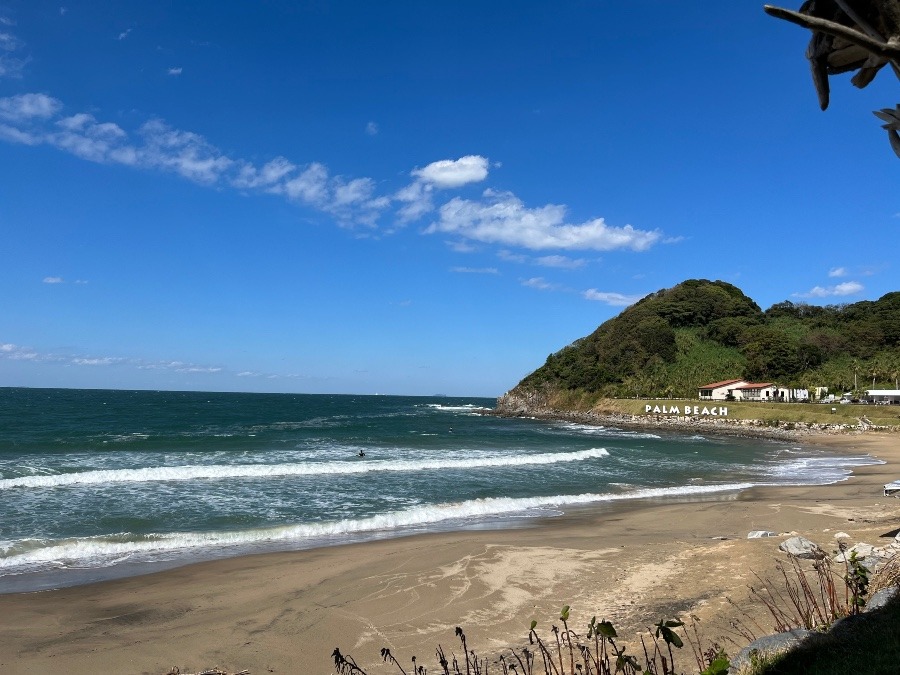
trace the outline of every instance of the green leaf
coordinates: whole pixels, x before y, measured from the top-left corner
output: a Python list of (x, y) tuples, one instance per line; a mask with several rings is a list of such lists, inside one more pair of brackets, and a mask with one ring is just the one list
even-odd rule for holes
[(595, 630), (604, 638), (614, 638), (618, 637), (616, 631), (611, 622), (607, 621), (602, 621), (597, 624)]
[(725, 654), (720, 654), (711, 662), (707, 668), (700, 673), (700, 675), (727, 675), (730, 667), (730, 663), (728, 658)]
[(537, 625), (537, 621), (536, 620), (532, 620), (530, 624), (530, 630), (534, 630)]
[(676, 620), (670, 620), (665, 622), (665, 626), (671, 628), (680, 627), (684, 625), (682, 621)]

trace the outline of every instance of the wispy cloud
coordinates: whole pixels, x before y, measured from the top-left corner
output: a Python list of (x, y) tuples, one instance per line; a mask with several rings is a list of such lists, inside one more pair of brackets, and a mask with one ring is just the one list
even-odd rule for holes
[(583, 259), (575, 259), (560, 255), (551, 255), (549, 256), (543, 256), (535, 258), (534, 261), (537, 265), (545, 267), (568, 269), (577, 269), (583, 267), (587, 261)]
[(87, 285), (89, 282), (83, 279), (76, 279), (71, 282), (67, 282), (63, 277), (55, 276), (47, 276), (42, 279), (42, 283), (54, 285), (71, 283), (77, 285)]
[(117, 37), (117, 40), (121, 41), (126, 39), (133, 30), (133, 28), (129, 28), (119, 33)]
[(181, 75), (183, 71), (183, 67), (170, 67), (167, 71), (167, 73), (171, 76), (176, 76)]
[(490, 267), (477, 268), (456, 266), (449, 269), (454, 273), (473, 274), (481, 274), (498, 275), (500, 270)]
[(622, 293), (601, 291), (592, 288), (583, 292), (583, 297), (588, 300), (600, 302), (612, 306), (619, 306), (623, 307), (632, 305), (639, 300), (641, 296), (626, 295)]
[(831, 269), (830, 269), (828, 273), (828, 277), (833, 278), (842, 277), (847, 276), (848, 273), (845, 267), (836, 267)]
[(179, 361), (150, 361), (139, 358), (128, 357), (87, 355), (46, 352), (40, 352), (32, 348), (9, 343), (0, 343), (0, 359), (27, 361), (38, 363), (52, 363), (69, 366), (102, 367), (122, 366), (136, 368), (142, 370), (165, 370), (183, 373), (204, 373), (215, 374), (225, 371), (222, 367)]
[(429, 225), (424, 232), (452, 234), (477, 241), (522, 247), (534, 250), (558, 249), (571, 250), (600, 250), (629, 249), (642, 252), (654, 245), (661, 237), (660, 232), (638, 230), (629, 225), (622, 227), (608, 226), (601, 217), (579, 224), (565, 223), (566, 207), (552, 204), (536, 208), (529, 208), (517, 197), (509, 192), (499, 192), (489, 189), (484, 192), (482, 200), (476, 202), (456, 197), (441, 207), (439, 220)]
[(586, 265), (588, 261), (584, 259), (576, 259), (561, 255), (551, 255), (534, 257), (523, 254), (512, 252), (506, 249), (502, 249), (497, 253), (497, 257), (505, 261), (520, 264), (530, 264), (544, 267), (562, 269), (577, 269)]
[(73, 358), (70, 362), (74, 365), (91, 366), (107, 366), (119, 364), (128, 362), (127, 359), (114, 357), (81, 357), (77, 358)]
[[(376, 228), (383, 215), (392, 210), (397, 224), (418, 220), (434, 210), (435, 193), (484, 181), (488, 177), (490, 162), (480, 154), (440, 160), (409, 172), (414, 181), (391, 195), (379, 195), (376, 181), (368, 177), (347, 178), (331, 174), (324, 163), (298, 164), (279, 156), (261, 165), (239, 158), (231, 157), (197, 133), (177, 129), (158, 119), (151, 119), (130, 132), (113, 122), (103, 122), (87, 112), (64, 115), (62, 101), (43, 93), (26, 93), (0, 99), (0, 140), (24, 145), (48, 145), (91, 162), (171, 173), (201, 185), (276, 195), (331, 216), (340, 226)], [(456, 250), (472, 250), (472, 242), (518, 247), (534, 250), (620, 250), (644, 251), (662, 240), (660, 231), (639, 230), (629, 225), (615, 228), (599, 217), (579, 224), (566, 222), (566, 206), (550, 204), (540, 207), (528, 207), (515, 194), (487, 189), (475, 200), (456, 197), (440, 206), (438, 218), (423, 230), (423, 234), (451, 234)], [(533, 260), (539, 266), (575, 269), (586, 261), (550, 254)]]
[(13, 78), (21, 77), (25, 65), (28, 59), (20, 54), (25, 44), (11, 31), (16, 22), (7, 16), (0, 15), (0, 78), (6, 77)]
[(133, 137), (115, 123), (98, 121), (92, 114), (82, 113), (61, 117), (63, 103), (47, 94), (29, 93), (0, 99), (0, 140), (31, 145), (49, 145), (89, 161), (174, 173), (199, 184), (210, 186), (224, 186), (281, 195), (290, 201), (300, 203), (330, 214), (342, 225), (362, 224), (372, 226), (383, 211), (390, 206), (390, 198), (375, 196), (375, 182), (370, 178), (346, 179), (340, 176), (331, 176), (324, 165), (315, 162), (302, 168), (279, 156), (260, 167), (248, 161), (229, 157), (199, 134), (175, 129), (160, 120), (151, 120), (141, 125)]
[(367, 135), (374, 136), (379, 133), (379, 125), (373, 121), (369, 121), (365, 127), (365, 131)]
[(12, 360), (27, 360), (29, 361), (40, 360), (40, 354), (34, 350), (29, 348), (20, 346), (10, 343), (0, 343), (0, 358)]
[(860, 283), (855, 281), (849, 281), (832, 286), (825, 287), (821, 286), (816, 286), (804, 293), (794, 293), (794, 297), (807, 297), (816, 298), (839, 297), (857, 294), (864, 290), (864, 286)]
[(534, 277), (520, 280), (522, 286), (539, 290), (560, 290), (561, 288), (558, 284), (548, 281), (542, 277)]

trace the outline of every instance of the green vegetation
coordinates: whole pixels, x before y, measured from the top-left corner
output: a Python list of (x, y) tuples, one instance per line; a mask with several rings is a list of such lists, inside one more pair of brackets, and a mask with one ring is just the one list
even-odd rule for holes
[(853, 625), (847, 628), (813, 636), (785, 654), (765, 660), (749, 671), (747, 675), (845, 675), (849, 673), (865, 673), (869, 675), (893, 675), (897, 673), (900, 662), (900, 639), (897, 628), (900, 623), (900, 596), (896, 596), (882, 608), (860, 616)]
[[(897, 406), (850, 404), (825, 405), (817, 403), (795, 403), (788, 405), (781, 403), (749, 402), (717, 402), (716, 406), (727, 405), (729, 420), (754, 420), (762, 424), (772, 426), (782, 423), (833, 425), (857, 425), (860, 418), (864, 418), (874, 427), (900, 427), (900, 411)], [(602, 415), (631, 415), (645, 417), (645, 404), (651, 404), (700, 405), (695, 397), (687, 400), (667, 399), (658, 401), (638, 399), (609, 399), (598, 394), (575, 390), (558, 390), (543, 398), (542, 402), (547, 408), (579, 412), (592, 412)]]
[(900, 292), (892, 292), (875, 301), (821, 307), (784, 301), (764, 311), (738, 288), (723, 281), (690, 280), (650, 295), (603, 324), (591, 334), (550, 355), (544, 365), (526, 377), (516, 389), (582, 392), (599, 398), (660, 397), (695, 398), (700, 385), (730, 379), (775, 382), (781, 386), (800, 389), (828, 388), (833, 393), (879, 388), (900, 388)]

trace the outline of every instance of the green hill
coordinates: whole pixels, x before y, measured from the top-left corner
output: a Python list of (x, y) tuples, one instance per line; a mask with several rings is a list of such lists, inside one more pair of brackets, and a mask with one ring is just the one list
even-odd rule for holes
[(651, 397), (694, 398), (700, 385), (728, 379), (775, 382), (782, 386), (811, 389), (821, 386), (838, 393), (873, 388), (897, 388), (900, 377), (900, 292), (892, 292), (877, 300), (825, 307), (784, 301), (764, 311), (738, 288), (723, 281), (690, 280), (651, 294), (599, 326), (593, 333), (550, 355), (544, 365), (523, 379), (511, 393), (521, 396), (530, 392), (584, 393), (598, 398)]

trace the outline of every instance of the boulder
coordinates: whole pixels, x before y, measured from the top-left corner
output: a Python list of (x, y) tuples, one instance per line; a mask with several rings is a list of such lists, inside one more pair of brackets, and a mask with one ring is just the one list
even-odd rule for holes
[(833, 558), (834, 562), (843, 563), (850, 560), (852, 553), (856, 553), (856, 558), (860, 560), (872, 555), (875, 550), (875, 547), (866, 543), (858, 543), (851, 547), (845, 551), (840, 553)]
[(762, 657), (787, 651), (815, 633), (812, 631), (797, 628), (788, 632), (767, 636), (756, 640), (742, 650), (738, 654), (731, 662), (729, 672), (738, 672), (750, 664), (754, 652)]
[(749, 539), (773, 537), (777, 534), (774, 532), (762, 530), (756, 530), (748, 533), (747, 538)]
[(815, 543), (810, 540), (800, 536), (795, 536), (786, 540), (779, 545), (780, 550), (798, 558), (807, 559), (821, 559), (827, 556), (825, 551)]
[(878, 591), (871, 595), (865, 607), (866, 611), (870, 611), (882, 607), (900, 592), (900, 588), (893, 586)]

